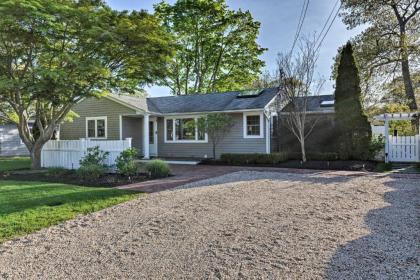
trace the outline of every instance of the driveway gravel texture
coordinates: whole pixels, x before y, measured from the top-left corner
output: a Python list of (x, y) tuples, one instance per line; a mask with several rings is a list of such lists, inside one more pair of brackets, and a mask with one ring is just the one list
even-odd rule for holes
[(142, 196), (135, 200), (76, 219), (0, 245), (0, 279), (419, 279), (420, 272), (419, 257), (420, 238), (419, 234), (420, 180), (411, 178), (394, 178), (384, 175), (327, 171), (304, 174), (269, 172), (243, 171), (189, 184), (177, 189)]

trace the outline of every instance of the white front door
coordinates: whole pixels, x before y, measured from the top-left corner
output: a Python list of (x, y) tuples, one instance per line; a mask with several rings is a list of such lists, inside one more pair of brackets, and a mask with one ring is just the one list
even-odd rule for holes
[(150, 156), (157, 156), (157, 119), (155, 118), (150, 118), (149, 125), (149, 150)]

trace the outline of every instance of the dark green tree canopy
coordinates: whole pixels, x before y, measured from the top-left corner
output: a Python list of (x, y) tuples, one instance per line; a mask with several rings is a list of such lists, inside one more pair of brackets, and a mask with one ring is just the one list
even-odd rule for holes
[(339, 138), (338, 143), (338, 151), (342, 159), (365, 159), (368, 155), (369, 148), (371, 137), (371, 128), (367, 118), (363, 112), (361, 104), (361, 92), (359, 75), (357, 66), (353, 54), (353, 49), (350, 41), (342, 49), (337, 74), (335, 94), (335, 109), (336, 123), (338, 127)]
[(162, 81), (161, 85), (169, 87), (173, 94), (180, 95), (200, 92), (201, 93), (241, 89), (256, 79), (265, 63), (258, 58), (265, 50), (258, 45), (256, 41), (259, 33), (260, 23), (254, 20), (249, 11), (233, 11), (229, 9), (224, 0), (178, 0), (173, 6), (163, 1), (155, 6), (156, 15), (163, 20), (165, 27), (175, 37), (178, 46), (176, 55), (171, 64), (168, 77)]
[(382, 90), (381, 85), (388, 83), (396, 77), (401, 77), (405, 94), (409, 108), (415, 111), (418, 107), (415, 96), (415, 85), (413, 81), (413, 70), (418, 71), (420, 64), (420, 48), (419, 43), (420, 31), (419, 27), (420, 21), (420, 1), (416, 0), (342, 0), (342, 11), (341, 15), (344, 23), (350, 28), (366, 24), (367, 28), (353, 40), (355, 55), (359, 63), (361, 72), (362, 80), (364, 86), (363, 90), (368, 98)]
[[(20, 135), (33, 156), (34, 165), (39, 164), (39, 153), (44, 143), (50, 139), (56, 126), (65, 118), (74, 104), (85, 97), (97, 96), (110, 91), (136, 92), (144, 85), (165, 77), (166, 67), (172, 53), (170, 37), (162, 27), (158, 19), (144, 11), (120, 12), (111, 9), (101, 0), (64, 0), (60, 1), (50, 0), (11, 0), (0, 2), (0, 110), (9, 120), (18, 124)], [(39, 137), (35, 138), (29, 128), (28, 123), (29, 119), (35, 120), (39, 131)]]

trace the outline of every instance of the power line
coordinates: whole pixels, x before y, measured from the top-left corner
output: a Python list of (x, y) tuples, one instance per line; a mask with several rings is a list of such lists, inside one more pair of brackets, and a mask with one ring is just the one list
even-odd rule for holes
[(318, 36), (318, 37), (315, 42), (315, 46), (317, 44), (323, 33), (332, 16), (334, 11), (335, 11), (336, 7), (340, 0), (337, 0), (334, 5), (331, 11), (330, 12), (328, 17), (321, 31)]
[[(341, 8), (341, 3), (340, 5), (331, 21), (328, 27), (321, 40), (316, 48), (315, 52), (316, 51), (318, 51), (321, 46), (323, 42), (326, 37), (326, 36), (329, 32), (335, 20), (338, 15), (339, 12)], [(334, 10), (335, 9), (331, 10), (334, 11)]]
[(292, 46), (290, 53), (294, 52), (293, 51), (300, 34), (304, 21), (306, 17), (307, 10), (309, 5), (309, 0), (305, 0), (302, 7), (298, 23), (297, 31), (296, 32)]

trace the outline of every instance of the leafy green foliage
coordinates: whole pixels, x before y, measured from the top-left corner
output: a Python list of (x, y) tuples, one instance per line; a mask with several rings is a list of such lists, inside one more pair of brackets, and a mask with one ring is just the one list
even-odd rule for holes
[(105, 174), (107, 170), (105, 162), (109, 156), (109, 152), (105, 152), (100, 150), (99, 146), (94, 146), (96, 147), (88, 148), (84, 157), (80, 161), (80, 166), (77, 172), (78, 176), (85, 180), (95, 180), (99, 178), (104, 174)]
[(109, 152), (105, 152), (101, 150), (100, 150), (99, 146), (94, 146), (96, 147), (88, 148), (87, 151), (84, 156), (80, 161), (80, 165), (96, 165), (105, 166), (105, 162), (109, 155)]
[(66, 173), (70, 171), (66, 169), (61, 167), (50, 167), (52, 168), (48, 168), (47, 171), (48, 176), (59, 177), (60, 177), (66, 174)]
[(162, 20), (167, 30), (174, 36), (178, 46), (176, 54), (169, 66), (169, 73), (167, 78), (161, 81), (161, 85), (168, 86), (175, 95), (198, 93), (202, 93), (242, 89), (246, 85), (257, 79), (264, 62), (258, 58), (265, 50), (257, 44), (260, 23), (254, 20), (249, 11), (234, 11), (229, 9), (224, 0), (202, 0), (198, 1), (178, 0), (173, 6), (163, 1), (155, 6), (156, 15)]
[(156, 159), (147, 163), (145, 167), (146, 172), (148, 172), (149, 176), (154, 179), (160, 178), (164, 178), (170, 176), (171, 172), (168, 164), (162, 160)]
[(353, 55), (352, 44), (348, 42), (342, 51), (336, 83), (335, 96), (335, 100), (336, 122), (338, 130), (338, 151), (341, 159), (366, 159), (369, 154), (369, 149), (371, 138), (371, 126), (362, 110), (361, 101), (361, 93), (360, 82), (358, 74), (358, 70)]
[[(335, 152), (320, 152), (308, 151), (310, 152), (306, 152), (306, 154), (307, 160), (312, 161), (332, 161), (339, 160), (339, 154)], [(291, 152), (288, 153), (288, 158), (291, 159), (297, 160), (301, 160), (301, 153)]]
[[(392, 121), (389, 121), (389, 133), (392, 134), (396, 130), (399, 136), (411, 136), (416, 135), (416, 132), (409, 120), (396, 120)], [(380, 108), (372, 108), (369, 112), (370, 116), (374, 116), (386, 113), (393, 113), (410, 112), (408, 105), (399, 103), (390, 103)]]
[(209, 138), (212, 144), (213, 150), (213, 158), (216, 159), (216, 148), (225, 137), (230, 130), (234, 124), (233, 118), (229, 114), (223, 113), (216, 113), (214, 114), (210, 114), (205, 116), (198, 119), (198, 130), (203, 132), (207, 132)]
[(116, 165), (118, 173), (123, 175), (126, 176), (130, 177), (134, 176), (138, 174), (138, 166), (135, 160), (138, 156), (138, 152), (136, 148), (130, 148), (125, 150), (117, 157), (116, 161)]
[(420, 2), (413, 0), (401, 0), (397, 1), (391, 0), (342, 0), (342, 11), (341, 15), (345, 24), (350, 28), (354, 28), (358, 26), (368, 26), (363, 32), (353, 40), (355, 47), (355, 55), (359, 63), (364, 90), (367, 98), (371, 101), (382, 90), (384, 90), (383, 85), (387, 85), (384, 81), (397, 77), (402, 81), (404, 94), (411, 111), (419, 108), (415, 98), (415, 85), (411, 71), (419, 68), (419, 61), (420, 49), (418, 45), (419, 31), (418, 26), (419, 22)]
[[(72, 106), (81, 99), (88, 97), (99, 97), (108, 92), (116, 90), (129, 93), (136, 93), (145, 85), (165, 77), (168, 62), (174, 52), (170, 35), (166, 32), (157, 18), (144, 11), (116, 11), (107, 6), (104, 1), (9, 0), (0, 2), (0, 87), (0, 111), (11, 121), (16, 123), (20, 128), (21, 137), (31, 152), (33, 168), (40, 168), (40, 152), (43, 146), (51, 137), (57, 126), (68, 117)], [(36, 138), (29, 128), (28, 123), (31, 118), (37, 122), (39, 134)]]
[(102, 165), (87, 163), (88, 164), (81, 165), (77, 171), (77, 175), (82, 179), (87, 181), (91, 181), (99, 179), (102, 176), (106, 173), (107, 169)]
[(379, 135), (377, 136), (373, 136), (369, 147), (369, 159), (374, 160), (376, 156), (380, 151), (384, 150), (385, 144), (385, 138), (383, 135)]
[(282, 162), (287, 161), (288, 157), (287, 153), (279, 153), (263, 154), (259, 153), (245, 154), (230, 154), (226, 153), (221, 155), (220, 161), (227, 164), (232, 165), (259, 165), (257, 164), (266, 165), (274, 165)]
[(87, 214), (135, 198), (137, 195), (131, 192), (110, 188), (92, 188), (61, 184), (52, 183), (9, 181), (0, 181), (0, 243), (13, 238), (34, 232), (41, 229), (72, 219), (81, 214)]

